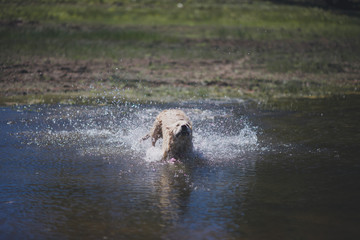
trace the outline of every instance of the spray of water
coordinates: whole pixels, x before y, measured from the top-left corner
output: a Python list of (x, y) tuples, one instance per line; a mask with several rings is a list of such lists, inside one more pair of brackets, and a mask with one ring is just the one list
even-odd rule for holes
[[(30, 139), (27, 143), (41, 146), (71, 148), (81, 155), (108, 155), (134, 158), (149, 162), (160, 161), (162, 154), (160, 140), (155, 147), (152, 147), (149, 140), (142, 142), (141, 138), (148, 133), (157, 114), (167, 106), (151, 106), (125, 105), (123, 106), (110, 106), (94, 107), (74, 106), (47, 108), (41, 108), (28, 124), (30, 130), (25, 133)], [(240, 159), (248, 153), (258, 149), (257, 129), (242, 115), (235, 115), (231, 109), (223, 107), (212, 109), (204, 109), (191, 107), (182, 107), (193, 122), (193, 129), (194, 157), (199, 157), (211, 161), (222, 161)]]

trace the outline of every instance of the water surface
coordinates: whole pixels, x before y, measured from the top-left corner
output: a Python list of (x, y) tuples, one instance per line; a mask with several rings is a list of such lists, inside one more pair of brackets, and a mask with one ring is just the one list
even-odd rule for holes
[[(360, 235), (359, 224), (360, 178), (359, 146), (360, 135), (358, 125), (360, 100), (359, 96), (342, 96), (333, 98), (288, 100), (265, 105), (239, 100), (186, 102), (174, 104), (141, 105), (128, 103), (102, 106), (42, 105), (0, 108), (0, 239), (357, 239)], [(161, 156), (160, 145), (153, 148), (149, 142), (140, 143), (139, 139), (149, 130), (156, 115), (165, 108), (182, 108), (193, 121), (195, 154), (193, 158), (173, 164), (159, 161)]]

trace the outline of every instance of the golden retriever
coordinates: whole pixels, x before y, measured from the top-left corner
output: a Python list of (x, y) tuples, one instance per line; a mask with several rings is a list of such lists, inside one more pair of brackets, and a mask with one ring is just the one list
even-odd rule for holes
[(145, 140), (151, 137), (152, 146), (154, 146), (159, 138), (163, 138), (162, 150), (163, 152), (163, 160), (167, 160), (171, 158), (182, 158), (188, 156), (192, 151), (193, 146), (192, 139), (192, 125), (189, 119), (183, 111), (175, 109), (169, 109), (161, 112), (156, 118), (150, 133), (143, 137), (142, 140)]

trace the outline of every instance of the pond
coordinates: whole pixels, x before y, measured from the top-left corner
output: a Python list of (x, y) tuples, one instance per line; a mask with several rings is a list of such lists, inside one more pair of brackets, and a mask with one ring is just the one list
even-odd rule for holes
[[(139, 104), (127, 103), (99, 106), (61, 105), (37, 105), (0, 108), (0, 239), (355, 239), (360, 237), (358, 225), (360, 221), (360, 133), (358, 125), (360, 117), (360, 96), (349, 95), (321, 99), (295, 99), (263, 104), (238, 99), (193, 101), (169, 104)], [(166, 108), (181, 108), (193, 121), (194, 135), (194, 158), (175, 163), (158, 161), (161, 157), (160, 144), (152, 148), (149, 141), (140, 142), (141, 137), (147, 134), (157, 114)]]

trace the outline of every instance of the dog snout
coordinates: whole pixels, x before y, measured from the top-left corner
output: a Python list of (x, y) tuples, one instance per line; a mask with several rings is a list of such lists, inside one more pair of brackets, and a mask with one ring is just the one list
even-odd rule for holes
[(187, 131), (187, 127), (188, 128), (186, 125), (182, 125), (181, 127), (181, 131)]

